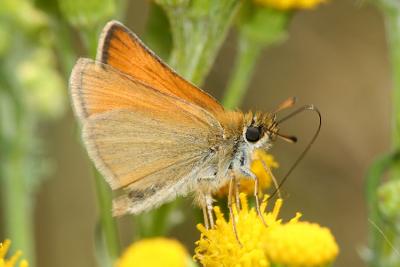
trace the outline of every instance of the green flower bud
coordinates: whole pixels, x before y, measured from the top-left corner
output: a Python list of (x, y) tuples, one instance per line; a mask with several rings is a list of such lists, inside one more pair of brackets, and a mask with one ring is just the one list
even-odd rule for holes
[(400, 180), (392, 180), (385, 183), (379, 187), (378, 192), (379, 201), (378, 203), (378, 207), (383, 216), (387, 219), (391, 221), (396, 220), (400, 222)]

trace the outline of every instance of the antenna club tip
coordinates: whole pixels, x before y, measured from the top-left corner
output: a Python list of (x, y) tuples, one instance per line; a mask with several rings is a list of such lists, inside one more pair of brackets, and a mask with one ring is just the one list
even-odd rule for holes
[(311, 110), (315, 110), (316, 108), (314, 104), (309, 104), (308, 106), (307, 104), (307, 109)]

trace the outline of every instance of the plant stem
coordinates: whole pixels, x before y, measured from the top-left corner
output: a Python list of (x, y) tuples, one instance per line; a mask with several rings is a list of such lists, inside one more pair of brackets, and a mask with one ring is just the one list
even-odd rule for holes
[(55, 49), (59, 58), (60, 63), (61, 71), (66, 81), (68, 81), (71, 70), (75, 63), (75, 52), (72, 46), (72, 40), (70, 31), (67, 25), (64, 21), (58, 21), (54, 20), (56, 21), (52, 25), (53, 31), (59, 33), (57, 38), (55, 40)]
[(238, 107), (242, 101), (247, 89), (252, 76), (255, 65), (262, 49), (262, 46), (256, 42), (252, 42), (246, 38), (239, 38), (238, 51), (236, 58), (236, 61), (234, 67), (233, 72), (230, 79), (222, 101), (223, 106), (228, 109), (232, 109)]
[(16, 246), (23, 251), (25, 258), (29, 260), (31, 266), (35, 266), (34, 249), (34, 238), (33, 231), (34, 219), (32, 211), (32, 199), (31, 190), (27, 186), (26, 182), (25, 157), (25, 152), (23, 147), (20, 146), (24, 144), (23, 136), (19, 136), (15, 141), (11, 154), (3, 166), (4, 170), (4, 177), (2, 194), (4, 198), (4, 214), (6, 235), (10, 237)]
[(250, 1), (246, 1), (243, 5), (238, 17), (237, 27), (239, 32), (237, 53), (234, 68), (229, 81), (222, 103), (228, 109), (232, 109), (238, 107), (241, 103), (246, 92), (258, 59), (263, 49), (275, 44), (279, 43), (285, 40), (287, 35), (287, 25), (292, 13), (268, 8), (255, 7)]
[(17, 248), (23, 251), (24, 257), (29, 261), (31, 266), (35, 266), (34, 232), (33, 199), (32, 195), (35, 190), (35, 181), (30, 181), (39, 178), (34, 175), (36, 170), (30, 169), (29, 158), (34, 141), (33, 138), (34, 117), (32, 113), (26, 111), (22, 105), (18, 96), (13, 87), (14, 85), (4, 69), (0, 69), (0, 166), (1, 198), (4, 211), (4, 223), (6, 236), (11, 239)]
[(208, 73), (215, 59), (220, 47), (225, 39), (232, 20), (241, 2), (237, 0), (202, 1), (194, 1), (191, 5), (184, 7), (172, 7), (165, 5), (164, 7), (170, 21), (173, 40), (173, 48), (171, 53), (170, 64), (179, 73), (188, 80), (200, 86)]
[[(110, 261), (112, 262), (119, 257), (120, 253), (120, 244), (118, 236), (118, 232), (116, 223), (115, 219), (111, 215), (112, 206), (112, 202), (111, 193), (108, 185), (105, 181), (101, 174), (99, 174), (93, 166), (93, 170), (97, 195), (98, 202), (100, 214), (100, 223), (101, 229), (103, 236), (103, 240), (105, 243)], [(103, 258), (105, 258), (103, 254)]]
[[(400, 149), (400, 6), (398, 10), (394, 8), (386, 11), (385, 14), (385, 18), (386, 30), (388, 38), (388, 43), (390, 52), (390, 56), (392, 68), (393, 86), (393, 98), (393, 122), (392, 135), (393, 147), (396, 151)], [(396, 169), (400, 169), (399, 165)], [(396, 176), (398, 180), (400, 177)]]

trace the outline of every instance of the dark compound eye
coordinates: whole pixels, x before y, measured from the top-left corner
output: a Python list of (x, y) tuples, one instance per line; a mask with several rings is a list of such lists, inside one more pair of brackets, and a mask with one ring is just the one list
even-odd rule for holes
[(252, 142), (257, 142), (261, 137), (261, 129), (257, 127), (251, 127), (251, 126), (247, 128), (245, 136), (247, 141)]

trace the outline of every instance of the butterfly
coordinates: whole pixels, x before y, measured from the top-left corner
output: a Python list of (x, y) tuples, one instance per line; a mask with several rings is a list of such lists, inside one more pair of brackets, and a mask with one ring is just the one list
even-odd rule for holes
[(289, 99), (281, 104), (274, 112), (255, 112), (227, 111), (210, 95), (181, 77), (145, 46), (137, 36), (119, 22), (111, 21), (104, 28), (100, 37), (96, 60), (82, 58), (77, 61), (70, 76), (69, 87), (75, 115), (81, 123), (83, 140), (89, 155), (112, 189), (120, 193), (113, 201), (113, 214), (117, 216), (129, 213), (135, 214), (156, 207), (177, 197), (192, 194), (203, 210), (208, 209), (209, 217), (212, 203), (211, 194), (238, 176), (245, 176), (257, 179), (250, 169), (253, 150), (257, 149), (268, 150), (277, 135), (291, 142), (295, 139), (280, 134), (275, 112), (294, 105), (294, 99)]

